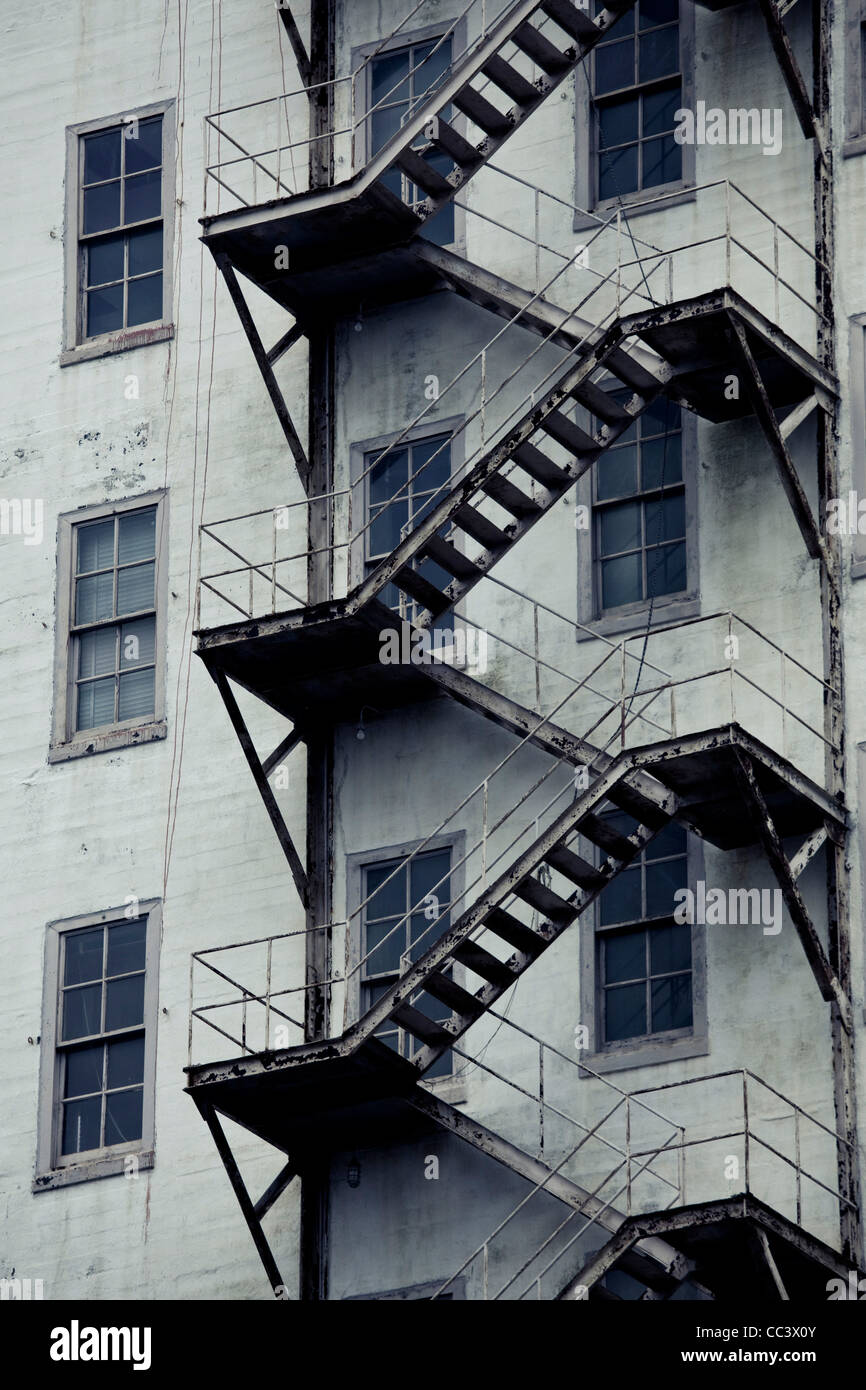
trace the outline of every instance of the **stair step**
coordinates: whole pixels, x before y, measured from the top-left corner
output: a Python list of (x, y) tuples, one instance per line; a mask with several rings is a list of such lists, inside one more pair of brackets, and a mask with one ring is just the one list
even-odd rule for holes
[(535, 879), (529, 876), (518, 884), (513, 890), (516, 895), (534, 907), (546, 917), (556, 923), (570, 922), (577, 914), (577, 906), (567, 901)]
[(490, 550), (505, 550), (510, 546), (512, 538), (490, 521), (482, 514), (468, 504), (464, 504), (455, 512), (453, 520), (460, 528)]
[(397, 587), (436, 616), (448, 609), (451, 601), (438, 589), (407, 564), (393, 576), (393, 581)]
[(525, 53), (544, 71), (551, 76), (559, 74), (571, 65), (569, 57), (564, 54), (528, 21), (525, 21), (516, 28), (511, 37), (514, 43)]
[(473, 170), (484, 162), (484, 158), (477, 149), (440, 116), (435, 116), (424, 126), (424, 138), (446, 154), (466, 172)]
[(577, 456), (591, 452), (599, 452), (599, 446), (595, 440), (558, 411), (551, 411), (540, 423), (540, 428)]
[(425, 979), (425, 990), (450, 1008), (460, 1018), (476, 1018), (485, 1012), (485, 1006), (474, 996), (460, 986), (449, 976), (437, 971)]
[(629, 421), (632, 417), (627, 410), (607, 392), (597, 385), (589, 381), (585, 381), (572, 393), (574, 397), (587, 407), (599, 420), (611, 424), (618, 424)]
[(625, 351), (620, 348), (615, 348), (606, 358), (605, 365), (626, 385), (640, 394), (644, 394), (658, 388), (662, 384), (658, 378), (648, 371)]
[(571, 481), (569, 475), (562, 469), (556, 465), (541, 451), (530, 443), (525, 443), (517, 448), (514, 453), (514, 458), (527, 473), (545, 487), (559, 488), (564, 486)]
[(587, 12), (579, 9), (568, 0), (542, 0), (540, 8), (568, 34), (580, 42), (598, 36), (598, 30)]
[(481, 490), (511, 513), (517, 519), (540, 516), (545, 509), (525, 493), (508, 481), (495, 473), (481, 484)]
[(574, 852), (563, 846), (559, 846), (548, 853), (544, 858), (548, 864), (583, 889), (590, 891), (594, 891), (608, 881), (596, 868)]
[(488, 135), (499, 136), (507, 134), (513, 126), (513, 121), (467, 83), (452, 99), (452, 104), (475, 123), (481, 129), (486, 131)]
[(428, 1016), (410, 1004), (404, 1002), (392, 1013), (391, 1018), (395, 1021), (406, 1031), (423, 1042), (434, 1046), (449, 1045), (454, 1042), (454, 1035)]
[(434, 198), (453, 195), (454, 187), (444, 176), (434, 169), (412, 149), (406, 149), (396, 158), (395, 163), (405, 174), (427, 194)]
[(618, 785), (609, 792), (608, 799), (619, 808), (630, 813), (640, 822), (654, 829), (661, 829), (670, 819), (669, 814), (634, 788), (623, 783)]
[(484, 925), (496, 935), (521, 952), (534, 956), (539, 954), (547, 943), (542, 937), (511, 914), (497, 907), (484, 920)]
[(505, 988), (514, 983), (519, 975), (506, 963), (501, 961), (473, 941), (463, 941), (452, 953), (453, 959), (465, 966), (474, 973), (496, 985)]
[(465, 579), (474, 579), (482, 576), (484, 572), (450, 542), (438, 536), (434, 536), (424, 545), (422, 553), (435, 562), (456, 578)]
[(493, 83), (523, 107), (533, 106), (542, 100), (542, 93), (512, 66), (496, 54), (484, 64), (481, 70)]
[(579, 830), (581, 834), (604, 850), (621, 860), (629, 860), (638, 852), (630, 840), (615, 830), (603, 819), (589, 812), (579, 823)]

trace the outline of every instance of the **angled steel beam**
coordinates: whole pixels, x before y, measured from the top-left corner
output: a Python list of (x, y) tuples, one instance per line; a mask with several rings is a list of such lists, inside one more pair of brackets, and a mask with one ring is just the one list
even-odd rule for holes
[(299, 730), (296, 728), (291, 731), (262, 763), (262, 770), (265, 776), (269, 776), (271, 772), (280, 762), (301, 740), (302, 736)]
[(817, 395), (813, 393), (798, 404), (779, 424), (779, 431), (786, 442), (789, 437), (812, 412), (819, 403)]
[(807, 139), (816, 139), (822, 158), (826, 157), (826, 149), (822, 130), (818, 121), (801, 72), (786, 32), (779, 7), (775, 0), (757, 0), (767, 25), (770, 41), (779, 64), (801, 128)]
[(847, 1028), (851, 1026), (850, 1005), (828, 960), (802, 897), (775, 826), (757, 781), (751, 761), (737, 750), (734, 771), (762, 847), (778, 881), (784, 899), (823, 997), (828, 1002), (838, 1004)]
[(266, 353), (268, 362), (272, 365), (282, 357), (285, 353), (303, 334), (303, 329), (299, 323), (295, 323)]
[(831, 560), (801, 483), (790, 456), (776, 416), (749, 345), (745, 329), (730, 313), (728, 335), (736, 356), (742, 361), (746, 379), (746, 387), (756, 415), (764, 431), (776, 464), (780, 479), (793, 511), (810, 556), (819, 559), (831, 582), (835, 583)]
[(792, 876), (795, 880), (799, 878), (807, 865), (828, 839), (828, 830), (826, 824), (815, 830), (804, 842), (790, 861), (790, 867)]
[(276, 1294), (278, 1288), (285, 1289), (285, 1285), (263, 1230), (254, 1205), (249, 1195), (216, 1112), (213, 1106), (194, 1097), (197, 1106), (211, 1133), (220, 1156), (272, 1288)]
[(291, 1162), (287, 1162), (269, 1185), (255, 1204), (253, 1210), (256, 1218), (260, 1220), (294, 1179), (297, 1174), (297, 1170)]
[(756, 1268), (766, 1270), (768, 1286), (773, 1290), (780, 1301), (790, 1301), (787, 1291), (772, 1252), (766, 1232), (758, 1226), (750, 1231), (749, 1241), (756, 1255)]
[(227, 678), (222, 671), (210, 669), (210, 672), (220, 693), (263, 801), (289, 865), (302, 905), (306, 908), (308, 901), (308, 888), (307, 877), (291, 836), (283, 818)]
[[(293, 50), (302, 84), (309, 88), (311, 84), (311, 64), (299, 30), (289, 5), (285, 0), (280, 0), (277, 6), (280, 18), (286, 31)], [(308, 93), (309, 100), (313, 100), (312, 94)]]
[(236, 309), (274, 408), (305, 488), (308, 482), (310, 469), (306, 453), (296, 431), (264, 346), (238, 282), (234, 269), (225, 252), (215, 252), (215, 259)]

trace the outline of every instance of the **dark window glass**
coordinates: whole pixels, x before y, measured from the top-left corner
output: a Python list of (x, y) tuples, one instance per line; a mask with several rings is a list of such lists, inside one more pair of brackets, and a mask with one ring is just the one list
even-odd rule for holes
[[(375, 155), (402, 127), (413, 113), (447, 77), (451, 67), (452, 44), (449, 36), (408, 46), (395, 52), (379, 55), (371, 60), (371, 102), (370, 129), (371, 155)], [(392, 169), (380, 180), (386, 188), (405, 203), (413, 205), (424, 201), (428, 195), (399, 170)], [(454, 209), (450, 202), (425, 224), (423, 235), (436, 244), (446, 245), (454, 241)], [(423, 157), (430, 166), (444, 177), (454, 169), (454, 163), (440, 151), (429, 150)], [(413, 148), (421, 149), (426, 142), (422, 134), (413, 143)], [(441, 114), (446, 121), (452, 116), (448, 106)]]
[[(593, 53), (593, 106), (596, 132), (598, 195), (600, 199), (618, 198), (682, 179), (682, 150), (674, 139), (674, 113), (682, 104), (682, 81), (679, 69), (679, 8), (677, 0), (667, 0), (660, 4), (637, 6), (637, 25), (634, 10), (623, 16), (606, 34)], [(596, 14), (605, 6), (598, 0)]]

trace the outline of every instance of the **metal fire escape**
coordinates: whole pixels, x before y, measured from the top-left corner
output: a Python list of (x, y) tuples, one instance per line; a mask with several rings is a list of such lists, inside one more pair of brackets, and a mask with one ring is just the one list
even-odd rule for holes
[[(274, 183), (274, 198), (204, 218), (205, 235), (250, 343), (305, 491), (307, 592), (299, 607), (284, 606), (276, 561), (249, 565), (250, 604), (239, 621), (198, 630), (198, 652), (218, 688), (284, 852), (307, 918), (303, 1043), (271, 1046), (273, 1019), (289, 1019), (272, 975), (270, 941), (265, 989), (242, 987), (243, 1045), (240, 1055), (188, 1067), (188, 1089), (213, 1135), (272, 1286), (284, 1284), (261, 1222), (294, 1176), (302, 1181), (302, 1298), (327, 1298), (327, 1155), (335, 1150), (445, 1128), (566, 1208), (565, 1220), (526, 1259), (540, 1297), (631, 1297), (820, 1296), (827, 1279), (861, 1262), (844, 848), (846, 838), (839, 621), (839, 559), (833, 538), (822, 534), (789, 453), (788, 438), (810, 415), (817, 419), (820, 502), (834, 494), (836, 386), (833, 355), (827, 35), (816, 3), (814, 96), (810, 98), (784, 28), (785, 5), (759, 0), (799, 121), (815, 150), (816, 351), (808, 350), (725, 280), (709, 292), (625, 313), (619, 297), (600, 323), (583, 319), (424, 239), (423, 233), (634, 3), (617, 0), (594, 16), (569, 0), (517, 0), (478, 37), (387, 143), (343, 183), (334, 184), (334, 0), (314, 0), (309, 53), (286, 6), (279, 10), (310, 99), (309, 189), (286, 196), (273, 157), (249, 156)], [(800, 1226), (800, 1159), (795, 1220), (749, 1191), (707, 1202), (665, 1204), (633, 1211), (631, 1149), (624, 1187), (585, 1189), (563, 1158), (555, 1167), (441, 1100), (423, 1084), (432, 1067), (495, 1011), (494, 1006), (656, 836), (676, 822), (725, 850), (758, 845), (771, 866), (831, 1019), (839, 1240), (835, 1249)], [(396, 592), (412, 634), (433, 628), (455, 610), (639, 417), (664, 396), (713, 423), (755, 415), (809, 554), (819, 565), (826, 661), (822, 685), (824, 779), (806, 774), (732, 718), (716, 727), (630, 745), (624, 733), (633, 702), (620, 701), (623, 737), (616, 753), (448, 663), (383, 665), (380, 636), (395, 625), (387, 594)], [(506, 853), (446, 931), (401, 968), (398, 981), (358, 1018), (336, 1021), (329, 863), (334, 730), (369, 706), (380, 714), (443, 695), (564, 766), (588, 769), (588, 785)], [(560, 366), (405, 533), (395, 551), (341, 595), (335, 594), (334, 372), (336, 324), (358, 306), (397, 302), (444, 287), (561, 349)], [(294, 845), (268, 778), (300, 742), (307, 750), (308, 820), (305, 860)], [(250, 1198), (220, 1121), (221, 1114), (269, 1142), (287, 1161), (258, 1202)], [(273, 368), (304, 335), (310, 344), (310, 438), (304, 448)], [(233, 692), (232, 681), (292, 723), (270, 756), (259, 756)], [(829, 948), (825, 949), (798, 885), (798, 876), (821, 848), (827, 853)], [(237, 276), (242, 276), (290, 314), (292, 323), (267, 350)], [(642, 1173), (677, 1146), (677, 1123), (643, 1155)], [(264, 1047), (247, 1046), (247, 1005), (265, 1010)], [(385, 1046), (378, 1035), (389, 1024), (412, 1040), (405, 1057)], [(253, 584), (264, 579), (271, 594), (269, 612), (253, 615)], [(628, 816), (628, 827), (614, 830), (604, 812), (613, 807)], [(742, 400), (723, 389), (732, 373), (745, 384)], [(790, 836), (803, 842), (790, 860), (782, 843)]]

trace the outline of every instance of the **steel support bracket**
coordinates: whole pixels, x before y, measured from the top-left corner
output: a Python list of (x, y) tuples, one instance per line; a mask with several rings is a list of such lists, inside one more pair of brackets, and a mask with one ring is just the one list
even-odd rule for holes
[[(311, 86), (312, 68), (308, 54), (290, 6), (286, 0), (278, 0), (277, 7), (279, 16), (287, 33), (294, 54), (302, 84), (307, 88)], [(311, 102), (315, 99), (308, 90), (308, 97)]]
[(787, 11), (781, 9), (776, 0), (757, 0), (765, 19), (771, 44), (783, 75), (793, 106), (805, 138), (816, 140), (822, 160), (826, 161), (826, 144), (801, 72), (782, 21), (782, 15)]

